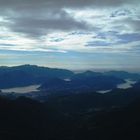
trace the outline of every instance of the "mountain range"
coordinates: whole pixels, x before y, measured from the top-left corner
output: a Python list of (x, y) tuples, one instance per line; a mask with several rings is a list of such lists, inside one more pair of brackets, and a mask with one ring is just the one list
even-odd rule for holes
[(73, 75), (73, 72), (68, 70), (62, 69), (49, 68), (45, 67), (41, 67), (33, 65), (20, 65), (22, 66), (8, 67), (0, 67), (0, 88), (10, 88), (15, 87), (26, 86), (36, 84), (40, 84), (44, 82), (48, 79), (56, 77), (61, 78), (67, 78)]
[(108, 90), (116, 88), (117, 85), (125, 82), (124, 79), (138, 80), (140, 79), (140, 75), (138, 74), (131, 73), (120, 71), (113, 71), (100, 73), (100, 72), (87, 71), (79, 73), (75, 73), (72, 71), (64, 69), (49, 68), (45, 67), (41, 67), (34, 65), (20, 65), (22, 66), (6, 67), (0, 67), (0, 88), (3, 89), (17, 87), (27, 86), (36, 84), (41, 85), (39, 89), (40, 90), (45, 90), (50, 92), (59, 91), (65, 91), (69, 90), (76, 91), (89, 91), (104, 90)]
[[(3, 140), (26, 140), (77, 140), (115, 140), (134, 139), (140, 139), (139, 129), (140, 131), (140, 76), (137, 74), (119, 71), (113, 71), (100, 73), (100, 72), (87, 71), (79, 73), (75, 73), (71, 71), (63, 69), (57, 69), (34, 66), (35, 65), (21, 65), (23, 66), (9, 67), (0, 67), (0, 87), (5, 88), (23, 86), (34, 84), (40, 84), (39, 91), (31, 93), (21, 94), (14, 94), (0, 93), (0, 139)], [(117, 85), (125, 82), (125, 79), (129, 79), (137, 81), (133, 86), (127, 89), (118, 89)], [(103, 90), (112, 89), (109, 93), (102, 94), (95, 91), (99, 90)]]

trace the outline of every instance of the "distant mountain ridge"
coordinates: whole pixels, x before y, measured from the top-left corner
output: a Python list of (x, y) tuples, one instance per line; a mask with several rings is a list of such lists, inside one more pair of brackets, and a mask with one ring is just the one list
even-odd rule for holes
[(71, 77), (74, 73), (71, 71), (63, 69), (49, 68), (45, 67), (41, 67), (34, 65), (20, 65), (22, 66), (6, 67), (0, 67), (0, 88), (8, 88), (21, 86), (25, 86), (33, 84), (40, 84), (46, 81), (46, 79), (55, 78), (55, 77), (62, 78), (67, 78)]
[(105, 75), (109, 76), (113, 76), (124, 79), (138, 80), (140, 80), (140, 74), (136, 73), (131, 73), (124, 71), (107, 71), (109, 72), (104, 72)]
[[(33, 85), (37, 84), (41, 85), (39, 90), (47, 90), (52, 91), (57, 90), (61, 91), (62, 90), (76, 90), (80, 92), (81, 91), (86, 90), (84, 91), (89, 91), (94, 90), (92, 91), (101, 90), (107, 90), (111, 89), (116, 88), (117, 84), (121, 84), (121, 83), (125, 82), (124, 79), (129, 79), (136, 80), (140, 79), (140, 75), (121, 71), (113, 71), (101, 73), (99, 72), (87, 71), (79, 73), (75, 73), (69, 70), (63, 69), (54, 68), (42, 67), (34, 65), (20, 65), (22, 66), (17, 66), (9, 67), (1, 66), (0, 69), (0, 89), (18, 87)], [(67, 79), (69, 80), (64, 80)]]
[(9, 67), (0, 67), (0, 74), (2, 74), (6, 72), (17, 71), (23, 71), (29, 73), (33, 74), (31, 75), (40, 76), (44, 76), (46, 73), (48, 77), (56, 77), (54, 76), (63, 77), (67, 77), (73, 75), (73, 72), (69, 70), (63, 69), (53, 68), (43, 67), (35, 65), (30, 65), (26, 64), (28, 65), (24, 65)]

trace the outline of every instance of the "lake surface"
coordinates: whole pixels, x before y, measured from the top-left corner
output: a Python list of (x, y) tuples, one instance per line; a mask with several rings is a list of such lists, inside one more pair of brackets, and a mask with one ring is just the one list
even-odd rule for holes
[[(131, 79), (127, 79), (126, 78), (125, 83), (119, 84), (117, 86), (118, 89), (127, 89), (133, 87), (133, 84), (137, 83), (137, 81), (129, 80)], [(99, 93), (103, 94), (107, 93), (111, 91), (111, 89), (109, 90), (104, 90), (96, 91)]]
[(5, 89), (1, 89), (3, 93), (9, 93), (13, 92), (18, 93), (27, 93), (36, 91), (40, 91), (37, 89), (41, 86), (39, 85), (29, 85), (31, 86), (20, 87)]
[(133, 87), (133, 84), (137, 83), (135, 82), (137, 81), (133, 81), (129, 79), (127, 79), (126, 78), (125, 83), (119, 84), (117, 87), (117, 88), (122, 89), (127, 89)]
[[(13, 92), (18, 93), (27, 93), (31, 92), (40, 91), (37, 89), (41, 86), (39, 85), (29, 85), (31, 86), (20, 87), (5, 89), (1, 89), (3, 93), (9, 93)], [(135, 82), (137, 81), (133, 81), (131, 80), (127, 79), (124, 81), (126, 82), (118, 85), (117, 84), (117, 88), (121, 89), (125, 89), (133, 87), (133, 84), (137, 83)], [(111, 89), (110, 90), (106, 90), (96, 91), (99, 93), (103, 93), (101, 94), (107, 93), (111, 91)], [(70, 79), (65, 79), (66, 81), (70, 81)]]
[(103, 94), (113, 91), (111, 90), (101, 90), (96, 92), (99, 93)]

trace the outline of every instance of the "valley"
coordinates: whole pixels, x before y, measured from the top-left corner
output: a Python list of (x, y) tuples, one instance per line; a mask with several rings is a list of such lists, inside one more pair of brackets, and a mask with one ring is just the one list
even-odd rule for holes
[[(0, 84), (1, 89), (0, 96), (0, 131), (0, 139), (10, 140), (8, 139), (20, 140), (18, 139), (37, 140), (67, 140), (65, 139), (74, 140), (90, 140), (94, 139), (103, 140), (101, 139), (109, 140), (116, 139), (124, 140), (124, 138), (135, 138), (135, 136), (139, 137), (140, 124), (139, 126), (140, 119), (139, 115), (140, 103), (139, 105), (140, 97), (140, 79), (138, 78), (139, 74), (133, 74), (126, 72), (111, 72), (103, 73), (91, 71), (87, 71), (75, 74), (71, 71), (63, 69), (64, 70), (59, 69), (47, 68), (29, 65), (25, 65), (8, 68), (4, 68), (4, 72), (0, 67), (0, 81), (4, 80), (4, 84)], [(2, 79), (8, 75), (8, 78)], [(129, 133), (129, 135), (125, 135)]]

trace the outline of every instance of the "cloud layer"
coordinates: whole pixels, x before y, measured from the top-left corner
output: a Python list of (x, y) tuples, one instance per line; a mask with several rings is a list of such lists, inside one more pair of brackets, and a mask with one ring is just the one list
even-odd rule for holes
[[(0, 42), (0, 51), (6, 50), (9, 51), (25, 51), (59, 53), (66, 53), (74, 55), (70, 53), (84, 53), (88, 56), (89, 55), (94, 55), (98, 53), (102, 54), (103, 56), (107, 54), (121, 55), (125, 55), (130, 56), (131, 61), (134, 58), (138, 60), (140, 59), (140, 48), (140, 1), (138, 0), (85, 0), (87, 1), (81, 0), (29, 0), (0, 0)], [(75, 61), (82, 61), (82, 54), (79, 59)], [(62, 62), (62, 59), (59, 55), (59, 57)]]

